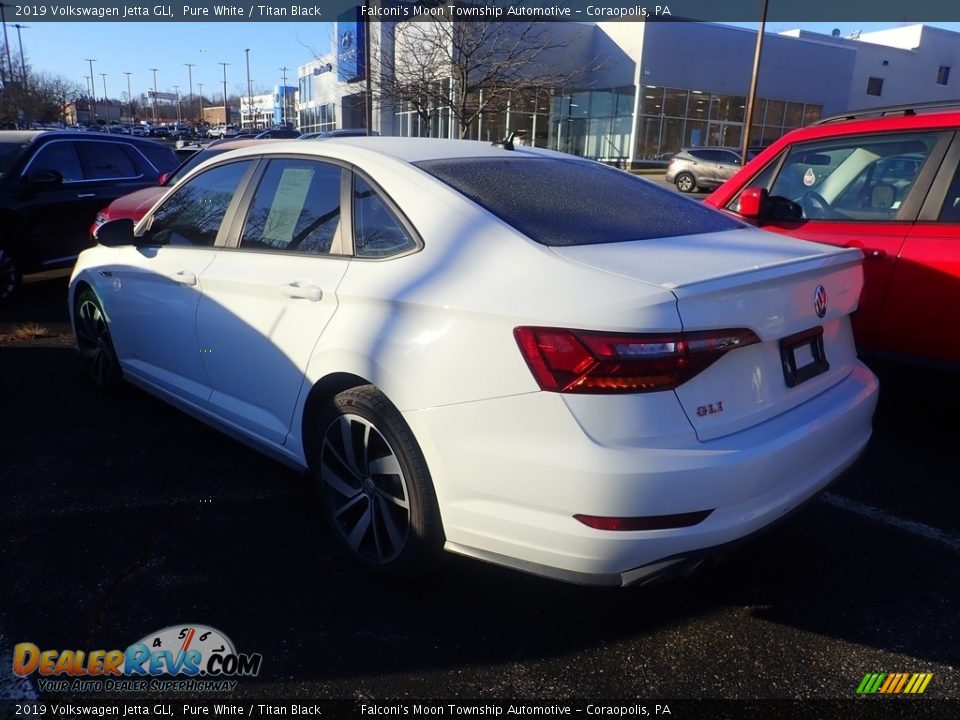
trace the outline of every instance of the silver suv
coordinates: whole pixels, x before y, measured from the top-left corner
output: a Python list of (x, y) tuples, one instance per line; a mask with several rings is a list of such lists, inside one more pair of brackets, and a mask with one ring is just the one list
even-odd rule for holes
[(697, 189), (704, 190), (716, 188), (734, 175), (741, 167), (741, 155), (738, 149), (722, 147), (694, 147), (682, 149), (670, 159), (665, 178), (667, 182), (674, 183), (681, 192), (688, 193)]

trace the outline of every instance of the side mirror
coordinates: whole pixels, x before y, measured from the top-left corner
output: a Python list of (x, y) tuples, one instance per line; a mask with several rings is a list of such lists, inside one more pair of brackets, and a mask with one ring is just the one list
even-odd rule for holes
[(56, 170), (37, 170), (29, 173), (27, 177), (27, 181), (30, 186), (34, 188), (52, 187), (62, 184), (64, 180), (63, 174)]
[(108, 247), (118, 247), (134, 244), (134, 223), (132, 219), (128, 218), (121, 218), (109, 221), (100, 226), (94, 233), (94, 239), (101, 245)]
[(760, 219), (763, 215), (768, 197), (768, 191), (764, 188), (753, 187), (744, 189), (739, 196), (737, 208), (737, 213), (745, 218), (752, 219)]

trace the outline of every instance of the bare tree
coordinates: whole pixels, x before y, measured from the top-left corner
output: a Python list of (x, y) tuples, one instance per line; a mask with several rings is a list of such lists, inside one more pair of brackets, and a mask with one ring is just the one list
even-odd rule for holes
[(510, 102), (520, 98), (531, 98), (543, 90), (576, 83), (596, 67), (596, 63), (572, 67), (563, 58), (569, 35), (559, 23), (435, 20), (397, 23), (391, 44), (381, 43), (372, 52), (379, 66), (373, 75), (373, 91), (383, 100), (391, 101), (397, 108), (415, 112), (420, 118), (422, 127), (431, 128), (441, 108), (448, 108), (461, 138), (467, 136), (471, 126), (485, 111), (502, 109)]

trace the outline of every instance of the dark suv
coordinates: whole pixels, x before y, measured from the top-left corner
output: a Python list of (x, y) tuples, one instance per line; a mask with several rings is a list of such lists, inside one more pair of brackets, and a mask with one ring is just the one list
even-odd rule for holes
[(173, 169), (179, 161), (172, 149), (156, 141), (107, 134), (95, 135), (65, 131), (0, 131), (0, 303), (8, 300), (18, 289), (23, 274), (72, 265), (79, 252), (90, 245), (89, 228), (99, 210), (116, 198), (138, 189), (156, 184), (160, 175)]

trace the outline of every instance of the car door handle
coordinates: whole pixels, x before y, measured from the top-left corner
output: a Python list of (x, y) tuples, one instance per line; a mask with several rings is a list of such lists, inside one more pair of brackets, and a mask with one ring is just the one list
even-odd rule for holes
[(286, 297), (297, 299), (306, 299), (315, 302), (321, 300), (323, 295), (321, 288), (312, 284), (302, 285), (298, 282), (294, 282), (283, 286), (282, 291)]
[(863, 252), (866, 258), (872, 258), (881, 259), (887, 257), (887, 252), (882, 249), (878, 249), (864, 248)]
[(78, 193), (77, 196), (78, 199), (82, 199), (96, 197), (96, 193)]
[(163, 275), (168, 279), (185, 286), (197, 286), (197, 278), (196, 274), (183, 271), (178, 271), (177, 273), (169, 275)]

